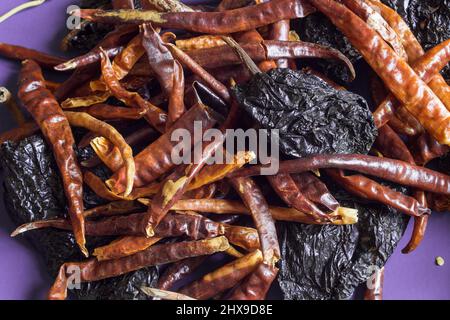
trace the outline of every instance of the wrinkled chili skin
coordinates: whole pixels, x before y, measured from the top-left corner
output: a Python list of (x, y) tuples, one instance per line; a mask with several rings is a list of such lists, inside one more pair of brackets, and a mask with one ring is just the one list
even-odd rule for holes
[(202, 256), (190, 258), (176, 262), (167, 268), (163, 274), (158, 281), (157, 288), (163, 290), (168, 290), (172, 289), (175, 284), (179, 281), (186, 278), (189, 275), (196, 270), (199, 266), (203, 264), (208, 257)]
[(272, 283), (275, 279), (278, 273), (278, 269), (265, 263), (261, 263), (258, 267), (250, 276), (248, 276), (237, 288), (236, 287), (228, 298), (228, 300), (264, 300), (269, 289)]
[(78, 263), (66, 263), (61, 267), (57, 278), (50, 291), (48, 296), (50, 300), (63, 299), (67, 298), (67, 268), (72, 266), (80, 268), (80, 282), (96, 281), (117, 276), (149, 266), (158, 265), (173, 262), (192, 257), (212, 254), (216, 252), (226, 250), (229, 246), (225, 238), (221, 237), (216, 239), (173, 243), (152, 246), (146, 250), (118, 259), (112, 260), (98, 261), (94, 258), (87, 261)]
[(264, 258), (267, 263), (274, 263), (281, 257), (279, 245), (274, 221), (264, 196), (259, 188), (253, 180), (249, 178), (231, 178), (229, 181), (250, 211), (260, 238), (260, 242)]
[[(172, 161), (171, 154), (173, 147), (179, 143), (171, 140), (171, 136), (174, 131), (179, 128), (185, 129), (192, 133), (194, 129), (194, 121), (201, 121), (203, 130), (209, 129), (216, 123), (215, 116), (209, 108), (200, 104), (198, 104), (187, 111), (168, 131), (138, 154), (135, 158), (136, 170), (136, 175), (134, 183), (135, 187), (140, 187), (150, 183), (175, 166)], [(119, 193), (124, 192), (125, 182), (125, 171), (122, 167), (110, 180), (111, 182), (110, 187), (114, 192)]]
[[(276, 0), (254, 6), (219, 12), (170, 12), (155, 16), (153, 11), (152, 17), (144, 18), (129, 18), (123, 19), (112, 16), (110, 12), (99, 10), (82, 10), (73, 13), (87, 19), (101, 22), (116, 23), (120, 24), (125, 23), (138, 24), (150, 22), (154, 25), (166, 28), (182, 29), (199, 33), (214, 34), (226, 34), (250, 30), (282, 20), (304, 17), (315, 11), (305, 0)], [(120, 14), (126, 13), (126, 11), (114, 11)]]
[(421, 165), (425, 165), (431, 161), (447, 154), (450, 150), (449, 146), (439, 144), (435, 139), (425, 132), (412, 142), (413, 144), (412, 148), (414, 153), (414, 158), (417, 164)]
[[(423, 82), (406, 62), (397, 56), (394, 52), (375, 31), (369, 27), (346, 7), (334, 1), (328, 0), (309, 0), (313, 5), (329, 17), (332, 22), (347, 36), (352, 43), (361, 53), (369, 64), (383, 80), (385, 84), (394, 94), (399, 101), (406, 105), (408, 109), (433, 136), (440, 142), (444, 144), (450, 144), (450, 113), (429, 87)], [(386, 66), (391, 66), (394, 68), (386, 68)]]
[[(446, 194), (450, 194), (450, 177), (444, 174), (425, 168), (412, 165), (402, 161), (391, 159), (355, 154), (349, 155), (322, 155), (314, 156), (293, 160), (281, 161), (279, 167), (279, 173), (295, 173), (326, 168), (332, 168), (357, 171), (366, 174), (378, 177), (383, 179), (430, 192)], [(228, 175), (228, 177), (247, 177), (261, 174), (261, 166), (252, 166), (252, 167), (240, 169)]]
[(83, 198), (83, 183), (82, 174), (77, 161), (77, 157), (73, 147), (75, 143), (70, 126), (64, 114), (53, 95), (45, 86), (45, 82), (40, 67), (34, 62), (30, 60), (26, 60), (22, 64), (19, 80), (19, 97), (22, 102), (38, 124), (47, 140), (52, 146), (56, 161), (61, 175), (69, 209), (69, 213), (77, 242), (84, 254), (88, 254), (85, 245), (84, 219), (83, 214), (84, 209)]
[(41, 52), (23, 47), (4, 43), (0, 42), (0, 55), (11, 59), (23, 61), (24, 60), (32, 60), (39, 64), (41, 67), (52, 68), (57, 65), (63, 63), (65, 60), (62, 58), (57, 57)]
[(289, 174), (277, 174), (279, 175), (269, 176), (267, 178), (272, 187), (275, 191), (284, 201), (287, 205), (296, 209), (300, 211), (311, 215), (317, 220), (327, 219), (327, 216), (315, 205), (309, 200), (305, 197), (298, 187), (295, 182)]

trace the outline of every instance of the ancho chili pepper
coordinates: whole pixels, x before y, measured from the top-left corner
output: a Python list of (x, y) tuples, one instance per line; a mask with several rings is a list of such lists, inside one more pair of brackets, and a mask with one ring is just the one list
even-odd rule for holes
[(83, 181), (81, 172), (76, 159), (76, 155), (73, 148), (75, 143), (70, 126), (65, 116), (55, 98), (45, 86), (44, 79), (40, 67), (33, 61), (29, 60), (25, 60), (22, 64), (20, 76), (20, 82), (19, 97), (40, 127), (44, 135), (52, 147), (61, 175), (68, 203), (69, 213), (77, 242), (83, 254), (88, 255), (85, 245), (84, 218), (82, 214), (84, 209), (82, 196), (83, 190)]
[(229, 246), (228, 242), (225, 237), (218, 237), (212, 239), (164, 244), (152, 246), (146, 250), (119, 259), (102, 261), (98, 261), (95, 259), (91, 259), (85, 262), (73, 263), (64, 263), (61, 267), (58, 275), (48, 295), (49, 300), (63, 300), (67, 297), (68, 275), (71, 268), (76, 267), (80, 269), (81, 282), (97, 281), (103, 279), (117, 276), (149, 266), (158, 265), (177, 261), (191, 257), (207, 255), (227, 250)]

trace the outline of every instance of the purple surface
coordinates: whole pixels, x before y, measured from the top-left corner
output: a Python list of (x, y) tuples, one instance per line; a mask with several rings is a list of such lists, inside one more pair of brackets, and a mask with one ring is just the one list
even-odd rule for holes
[[(399, 247), (389, 261), (386, 267), (384, 293), (385, 299), (450, 299), (450, 214), (435, 214), (431, 217), (426, 238), (416, 252), (408, 255), (402, 255), (400, 250), (406, 243), (410, 234), (412, 225), (410, 225)], [(13, 228), (3, 206), (3, 198), (1, 194), (0, 217), (0, 299), (31, 299), (44, 298), (51, 281), (44, 270), (42, 261), (30, 245), (19, 239), (10, 239), (9, 234)], [(24, 46), (57, 54), (61, 54), (58, 50), (59, 41), (65, 32), (66, 8), (77, 0), (48, 0), (44, 5), (23, 12), (0, 24), (0, 41)], [(0, 63), (0, 86), (6, 86), (15, 92), (19, 66), (17, 62), (6, 61), (2, 59)], [(12, 119), (2, 107), (0, 111), (0, 133), (14, 126)], [(0, 0), (0, 14), (25, 1), (26, 0)], [(443, 256), (447, 261), (443, 267), (437, 267), (434, 263), (435, 256)]]

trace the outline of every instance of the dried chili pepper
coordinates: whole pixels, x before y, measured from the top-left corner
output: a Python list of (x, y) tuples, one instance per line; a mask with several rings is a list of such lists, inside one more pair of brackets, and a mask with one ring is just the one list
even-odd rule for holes
[(20, 76), (20, 82), (19, 97), (27, 109), (32, 115), (53, 148), (54, 155), (62, 177), (63, 184), (68, 202), (69, 213), (77, 242), (82, 252), (87, 256), (88, 254), (85, 244), (83, 208), (83, 201), (82, 197), (83, 189), (83, 181), (81, 172), (76, 159), (76, 155), (73, 147), (75, 143), (69, 124), (65, 116), (53, 95), (46, 89), (42, 73), (40, 67), (34, 62), (30, 60), (25, 60), (22, 64)]
[(324, 220), (328, 220), (329, 218), (326, 214), (321, 211), (317, 206), (305, 197), (296, 184), (292, 177), (288, 174), (277, 174), (279, 175), (269, 176), (267, 178), (272, 187), (275, 191), (287, 205), (305, 213), (310, 213), (313, 218), (318, 221)]
[(120, 107), (107, 104), (100, 104), (96, 104), (79, 111), (85, 112), (94, 117), (104, 120), (124, 119), (127, 120), (137, 120), (141, 118), (145, 115), (145, 111), (139, 110), (139, 109)]
[(199, 49), (203, 49), (216, 47), (225, 45), (225, 43), (220, 36), (214, 35), (203, 35), (195, 37), (186, 39), (178, 39), (174, 42), (178, 48), (184, 51), (194, 50)]
[(128, 213), (132, 213), (133, 211), (140, 210), (141, 206), (132, 201), (127, 201), (123, 200), (119, 201), (111, 202), (107, 204), (95, 207), (91, 209), (84, 211), (83, 215), (86, 218), (93, 218), (101, 216), (108, 216), (119, 215)]
[(64, 59), (34, 50), (19, 46), (4, 43), (0, 42), (0, 55), (8, 58), (21, 61), (24, 60), (33, 60), (41, 66), (47, 68), (51, 68), (64, 62)]
[(263, 259), (262, 254), (260, 250), (256, 250), (248, 254), (227, 264), (184, 287), (179, 292), (197, 299), (201, 299), (203, 300), (211, 298), (228, 289), (233, 287), (249, 274), (256, 269)]
[(75, 263), (66, 263), (61, 266), (59, 273), (48, 295), (49, 300), (63, 300), (67, 297), (68, 275), (71, 267), (79, 268), (82, 282), (98, 281), (99, 280), (117, 276), (149, 266), (158, 265), (177, 261), (191, 257), (207, 255), (227, 250), (229, 245), (225, 237), (218, 237), (212, 239), (165, 244), (152, 246), (146, 250), (129, 256), (114, 260), (99, 261), (92, 259), (85, 262)]
[[(417, 118), (427, 131), (435, 137), (440, 142), (444, 144), (450, 144), (450, 113), (432, 91), (417, 75), (405, 61), (398, 57), (380, 36), (346, 7), (336, 2), (329, 0), (310, 0), (310, 2), (330, 19), (349, 39), (352, 44), (358, 49), (375, 71), (383, 80), (385, 84), (398, 100), (406, 106), (413, 116)], [(387, 70), (386, 66), (394, 66)], [(379, 63), (381, 58), (384, 63)]]
[[(134, 186), (140, 187), (148, 184), (156, 179), (175, 166), (171, 158), (172, 149), (178, 144), (171, 140), (171, 135), (176, 129), (181, 128), (188, 130), (193, 138), (194, 126), (194, 122), (201, 122), (201, 127), (204, 131), (210, 128), (216, 123), (216, 114), (206, 106), (201, 104), (197, 104), (190, 109), (163, 135), (143, 150), (135, 157), (136, 171), (135, 181)], [(108, 186), (116, 193), (120, 193), (124, 191), (124, 169), (122, 168), (111, 177), (107, 182)]]
[(335, 211), (340, 206), (338, 201), (332, 195), (325, 184), (318, 178), (313, 174), (308, 172), (304, 172), (299, 174), (293, 174), (292, 177), (302, 193), (311, 201), (328, 209), (328, 210)]
[(203, 256), (190, 258), (176, 262), (167, 268), (158, 281), (157, 287), (160, 289), (167, 290), (171, 289), (174, 285), (177, 282), (189, 275), (201, 265), (205, 261), (207, 257)]
[[(363, 173), (422, 190), (435, 193), (450, 194), (450, 177), (444, 174), (425, 168), (412, 165), (402, 161), (363, 155), (321, 155), (308, 157), (300, 159), (281, 161), (279, 165), (279, 173), (294, 173), (325, 168), (332, 168), (357, 171)], [(229, 177), (241, 177), (257, 175), (261, 175), (261, 165), (240, 169), (230, 174)]]
[(86, 9), (76, 10), (70, 14), (92, 21), (110, 23), (129, 23), (136, 24), (149, 23), (166, 28), (185, 29), (183, 30), (209, 34), (227, 34), (242, 31), (250, 30), (282, 20), (304, 17), (315, 10), (305, 1), (301, 0), (278, 0), (252, 6), (221, 12), (177, 12), (161, 13), (154, 11), (131, 11), (125, 10), (107, 11), (92, 9)]
[(134, 254), (141, 251), (148, 249), (148, 248), (161, 240), (161, 238), (155, 237), (150, 238), (139, 236), (125, 236), (115, 240), (109, 244), (104, 246), (95, 248), (93, 254), (96, 258), (99, 261), (117, 259)]
[(112, 126), (104, 122), (98, 120), (86, 113), (78, 112), (66, 112), (64, 113), (71, 125), (85, 128), (91, 131), (101, 135), (113, 143), (117, 147), (121, 154), (124, 163), (126, 174), (126, 185), (124, 193), (125, 198), (131, 193), (133, 186), (136, 169), (133, 156), (133, 152), (130, 146), (126, 142), (119, 132)]
[(228, 299), (231, 300), (261, 300), (265, 299), (267, 293), (272, 283), (275, 279), (278, 273), (278, 269), (276, 267), (263, 262), (257, 268), (253, 273), (249, 276), (236, 288), (233, 291)]
[(224, 224), (225, 230), (224, 236), (225, 235), (229, 241), (229, 242), (242, 248), (248, 251), (252, 251), (260, 248), (259, 237), (256, 229), (253, 228), (238, 226)]
[(419, 165), (425, 165), (432, 160), (440, 157), (444, 155), (450, 151), (450, 149), (448, 146), (440, 144), (428, 134), (424, 133), (412, 142), (414, 147), (412, 147), (414, 152), (415, 160)]
[(164, 132), (165, 128), (164, 127), (167, 115), (160, 109), (141, 97), (138, 93), (126, 91), (119, 83), (111, 64), (111, 63), (105, 52), (101, 51), (102, 63), (102, 75), (106, 85), (113, 95), (126, 104), (126, 105), (134, 107), (146, 112), (145, 118), (147, 119), (152, 126), (161, 132)]
[[(74, 58), (55, 66), (54, 69), (58, 71), (66, 71), (90, 65), (98, 62), (101, 60), (100, 51), (92, 51), (94, 52), (89, 52), (85, 54)], [(105, 49), (104, 50), (107, 54), (109, 58), (113, 58), (119, 54), (124, 48), (123, 46), (114, 47)]]
[(382, 300), (383, 289), (384, 275), (384, 267), (379, 270), (377, 270), (372, 278), (372, 281), (370, 285), (371, 287), (366, 289), (364, 296), (364, 300)]
[(243, 200), (251, 213), (260, 238), (261, 247), (265, 263), (273, 266), (280, 258), (280, 251), (274, 221), (270, 209), (259, 188), (252, 179), (246, 178), (237, 178), (235, 179), (231, 179), (230, 182), (236, 191)]

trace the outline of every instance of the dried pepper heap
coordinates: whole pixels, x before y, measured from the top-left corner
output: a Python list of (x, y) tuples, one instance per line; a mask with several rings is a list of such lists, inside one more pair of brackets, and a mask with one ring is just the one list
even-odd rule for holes
[[(43, 255), (55, 281), (47, 297), (60, 300), (72, 295), (81, 299), (147, 299), (154, 296), (170, 299), (264, 299), (276, 280), (285, 299), (349, 299), (357, 286), (367, 281), (371, 266), (382, 268), (402, 237), (409, 216), (414, 217), (414, 230), (404, 253), (415, 250), (424, 237), (431, 209), (449, 210), (450, 181), (448, 161), (450, 134), (450, 88), (440, 73), (450, 61), (450, 47), (447, 30), (438, 29), (437, 24), (448, 25), (447, 1), (425, 3), (412, 0), (406, 8), (403, 1), (382, 1), (396, 7), (397, 13), (376, 0), (277, 0), (258, 2), (224, 0), (213, 10), (200, 6), (192, 8), (175, 0), (117, 0), (96, 2), (84, 1), (78, 15), (84, 18), (81, 30), (71, 31), (63, 41), (64, 49), (79, 48), (84, 54), (67, 60), (22, 47), (0, 43), (0, 56), (23, 61), (18, 97), (34, 119), (27, 121), (8, 95), (9, 107), (21, 126), (0, 136), (0, 162), (5, 175), (5, 202), (17, 229), (11, 235), (25, 234)], [(267, 164), (261, 154), (244, 145), (245, 150), (227, 150), (227, 128), (279, 130), (280, 160), (273, 153), (269, 159), (280, 166), (274, 176), (256, 177)], [(194, 155), (184, 164), (174, 158), (180, 146), (172, 137), (181, 131), (191, 134), (182, 147)], [(371, 88), (375, 103), (341, 85), (354, 79)], [(62, 84), (46, 81), (39, 67), (72, 73)], [(81, 269), (81, 290), (67, 290), (71, 268)], [(382, 299), (382, 271), (373, 290), (366, 291), (365, 299)], [(212, 158), (222, 153), (230, 155), (233, 163), (209, 163)], [(214, 128), (218, 138), (200, 142), (198, 136)], [(368, 64), (355, 69), (352, 63), (364, 59)], [(185, 30), (174, 35), (163, 28)]]

